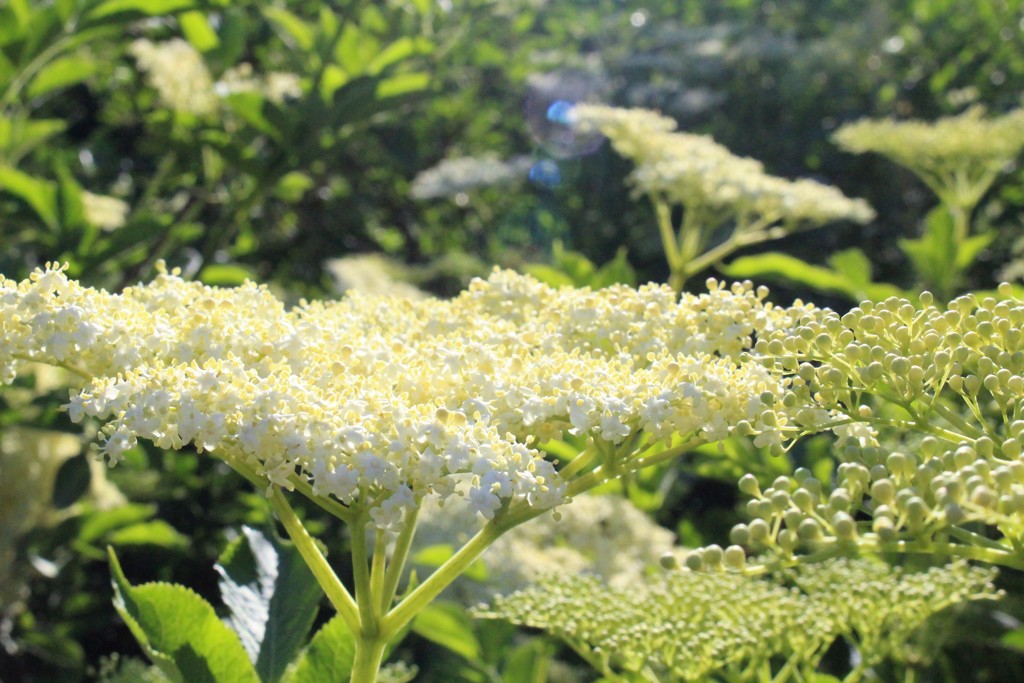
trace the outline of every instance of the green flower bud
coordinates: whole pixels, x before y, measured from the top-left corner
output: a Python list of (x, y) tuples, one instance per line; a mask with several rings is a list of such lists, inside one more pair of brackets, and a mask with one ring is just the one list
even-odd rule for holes
[(727, 567), (734, 570), (741, 570), (745, 567), (746, 555), (744, 549), (738, 545), (731, 545), (724, 551), (724, 562)]
[(750, 496), (760, 496), (761, 493), (757, 479), (753, 474), (745, 474), (739, 481), (738, 487), (741, 492)]
[(851, 516), (843, 512), (837, 512), (832, 519), (832, 525), (836, 536), (841, 540), (848, 541), (854, 539), (856, 535), (856, 524)]
[(664, 552), (659, 559), (659, 563), (662, 568), (666, 570), (675, 570), (679, 568), (679, 564), (678, 559), (674, 553), (670, 552)]
[(798, 528), (797, 533), (800, 538), (806, 541), (812, 541), (819, 540), (822, 536), (822, 530), (820, 525), (815, 519), (803, 519)]
[(744, 524), (738, 524), (731, 529), (729, 537), (732, 544), (745, 546), (751, 543), (751, 532), (749, 527)]
[(752, 543), (762, 543), (767, 540), (770, 534), (771, 530), (770, 526), (767, 521), (760, 519), (756, 519), (751, 521), (748, 526), (750, 534), (750, 539)]

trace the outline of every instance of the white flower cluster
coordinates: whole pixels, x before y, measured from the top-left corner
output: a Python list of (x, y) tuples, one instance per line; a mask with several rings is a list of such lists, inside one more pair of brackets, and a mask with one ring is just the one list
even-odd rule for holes
[[(487, 572), (482, 582), (464, 576), (453, 588), (462, 603), (473, 604), (522, 589), (531, 583), (555, 573), (571, 574), (582, 573), (593, 574), (615, 587), (625, 587), (640, 581), (648, 570), (657, 566), (663, 555), (674, 550), (674, 534), (656, 523), (626, 499), (616, 495), (584, 495), (573, 497), (571, 502), (524, 525), (512, 529), (492, 544), (481, 558)], [(448, 501), (442, 508), (432, 496), (424, 500), (419, 516), (413, 558), (415, 564), (416, 551), (447, 545), (460, 547), (481, 527), (479, 521), (466, 514), (464, 501)]]
[(157, 91), (162, 104), (174, 110), (203, 116), (215, 113), (220, 105), (219, 99), (240, 92), (259, 92), (272, 102), (280, 104), (288, 99), (301, 96), (302, 90), (299, 75), (286, 72), (254, 73), (253, 65), (244, 62), (228, 70), (215, 82), (199, 52), (185, 40), (177, 38), (157, 43), (144, 39), (135, 40), (129, 47), (141, 70), (147, 74), (147, 82)]
[(570, 124), (584, 132), (598, 131), (607, 136), (618, 153), (632, 160), (635, 166), (630, 179), (638, 193), (657, 196), (696, 212), (716, 214), (725, 211), (729, 218), (745, 217), (769, 224), (780, 223), (788, 227), (813, 227), (844, 219), (864, 223), (874, 218), (874, 213), (864, 200), (846, 198), (838, 189), (810, 180), (791, 181), (765, 173), (763, 165), (754, 159), (738, 157), (710, 137), (674, 131), (677, 126), (673, 120), (648, 110), (615, 108), (602, 105), (578, 104), (569, 113)]
[(85, 217), (89, 223), (106, 231), (113, 231), (123, 226), (130, 210), (128, 204), (122, 200), (115, 197), (95, 194), (87, 191), (82, 191), (82, 200)]
[(478, 188), (524, 181), (533, 162), (528, 156), (517, 156), (505, 161), (493, 156), (481, 156), (479, 157), (464, 157), (443, 160), (435, 166), (421, 172), (414, 178), (411, 188), (411, 196), (416, 199), (429, 199), (451, 196)]
[(836, 132), (832, 139), (843, 148), (854, 153), (877, 152), (922, 175), (954, 173), (958, 169), (970, 169), (972, 175), (989, 170), (997, 170), (1018, 156), (1024, 148), (1024, 109), (1017, 109), (1001, 116), (986, 118), (984, 107), (974, 106), (958, 115), (938, 119), (933, 122), (866, 119), (845, 125)]
[(359, 254), (325, 261), (325, 268), (334, 279), (337, 291), (344, 293), (353, 290), (367, 294), (392, 296), (404, 298), (419, 299), (427, 295), (422, 290), (402, 280), (400, 276), (404, 266), (380, 254)]
[(256, 74), (251, 63), (244, 62), (225, 72), (214, 86), (215, 92), (221, 96), (227, 96), (234, 93), (245, 92), (255, 92), (262, 93), (269, 101), (280, 104), (290, 98), (297, 98), (303, 93), (299, 76), (293, 73), (285, 72), (271, 72), (264, 74)]
[(165, 42), (157, 43), (144, 39), (135, 40), (130, 47), (130, 52), (135, 58), (140, 69), (146, 73), (148, 82), (157, 92), (162, 103), (172, 109), (202, 116), (213, 113), (217, 108), (217, 99), (213, 87), (213, 80), (200, 54), (186, 41), (176, 38)]
[(332, 495), (347, 505), (369, 509), (379, 528), (393, 528), (427, 493), (468, 496), (472, 510), (488, 518), (513, 499), (544, 509), (562, 502), (565, 487), (552, 465), (530, 444), (570, 432), (616, 445), (642, 431), (657, 440), (680, 435), (719, 440), (739, 425), (767, 446), (780, 447), (796, 407), (767, 405), (765, 397), (783, 392), (781, 381), (761, 364), (738, 362), (754, 336), (791, 326), (807, 315), (808, 307), (774, 308), (747, 284), (727, 289), (712, 281), (709, 293), (677, 299), (666, 286), (612, 287), (598, 291), (551, 288), (527, 277), (499, 270), (451, 301), (383, 299), (353, 293), (341, 302), (304, 302), (290, 311), (264, 287), (210, 288), (163, 271), (153, 282), (115, 294), (84, 288), (51, 265), (22, 283), (0, 279), (1, 378), (9, 382), (26, 359), (70, 366), (91, 378), (68, 404), (73, 420), (93, 416), (106, 422), (99, 452), (113, 464), (142, 437), (168, 449), (191, 445), (253, 470), (282, 487), (308, 481), (317, 495)]

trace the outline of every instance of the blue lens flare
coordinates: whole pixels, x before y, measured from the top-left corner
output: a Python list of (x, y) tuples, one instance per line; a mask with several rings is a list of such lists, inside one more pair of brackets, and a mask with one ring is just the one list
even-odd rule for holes
[(559, 99), (555, 101), (548, 107), (546, 116), (549, 121), (564, 125), (569, 125), (572, 111), (575, 105), (574, 103), (566, 100)]
[(551, 188), (561, 185), (562, 179), (561, 171), (557, 163), (550, 159), (546, 159), (535, 162), (530, 169), (528, 175), (530, 181), (544, 187)]

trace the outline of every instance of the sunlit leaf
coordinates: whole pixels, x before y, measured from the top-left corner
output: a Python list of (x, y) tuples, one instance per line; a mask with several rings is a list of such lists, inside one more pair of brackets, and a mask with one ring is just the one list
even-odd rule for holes
[(299, 17), (285, 9), (274, 6), (263, 7), (264, 16), (295, 42), (296, 46), (306, 52), (313, 47), (315, 33), (313, 28)]
[(211, 27), (205, 14), (199, 11), (190, 11), (179, 15), (178, 20), (185, 38), (198, 50), (205, 53), (217, 48), (220, 42), (216, 32)]
[(85, 54), (75, 54), (52, 61), (39, 71), (29, 84), (27, 90), (27, 96), (32, 97), (38, 97), (83, 81), (95, 74), (97, 70), (97, 63)]
[(146, 653), (161, 669), (175, 680), (191, 683), (222, 683), (226, 681), (241, 683), (259, 683), (260, 679), (249, 660), (236, 634), (218, 618), (212, 606), (185, 586), (163, 583), (150, 583), (134, 586), (128, 582), (112, 549), (107, 549), (115, 593), (114, 606)]
[(480, 659), (480, 645), (472, 631), (472, 620), (462, 607), (452, 603), (436, 602), (429, 605), (417, 615), (413, 622), (413, 632), (471, 661)]
[(241, 536), (222, 554), (215, 568), (222, 578), (219, 583), (223, 600), (230, 611), (228, 622), (239, 636), (262, 681), (269, 683), (278, 680), (301, 647), (317, 613), (322, 591), (311, 572), (294, 546), (250, 527), (243, 527)]

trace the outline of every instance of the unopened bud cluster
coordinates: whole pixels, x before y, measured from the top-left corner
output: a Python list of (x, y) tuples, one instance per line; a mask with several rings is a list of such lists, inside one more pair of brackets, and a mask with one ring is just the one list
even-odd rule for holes
[[(754, 347), (760, 362), (793, 379), (781, 400), (804, 407), (796, 419), (809, 433), (829, 428), (839, 437), (834, 450), (840, 461), (833, 481), (820, 481), (804, 468), (766, 484), (747, 474), (738, 484), (749, 499), (746, 509), (751, 520), (732, 529), (731, 542), (754, 552), (768, 550), (789, 559), (797, 552), (837, 543), (882, 549), (907, 540), (924, 552), (935, 538), (969, 525), (986, 524), (1010, 541), (1006, 554), (1024, 541), (1024, 344), (1024, 303), (1004, 296), (964, 296), (939, 309), (925, 292), (920, 306), (898, 299), (863, 304), (844, 315), (817, 310), (790, 330), (766, 334)], [(693, 559), (693, 565), (713, 568), (713, 563)]]
[(813, 671), (822, 654), (839, 638), (847, 640), (864, 659), (874, 664), (886, 658), (902, 659), (904, 646), (928, 617), (950, 606), (974, 600), (996, 598), (1001, 594), (992, 586), (995, 570), (974, 568), (961, 561), (915, 573), (870, 560), (831, 560), (793, 570), (785, 583), (724, 573), (692, 573), (685, 570), (668, 572), (626, 586), (610, 587), (593, 576), (554, 575), (527, 589), (495, 600), (492, 606), (478, 609), (478, 617), (507, 619), (513, 623), (542, 629), (564, 640), (607, 677), (637, 674), (658, 681), (755, 680), (764, 670), (750, 664), (772, 660), (778, 666), (806, 672)]

